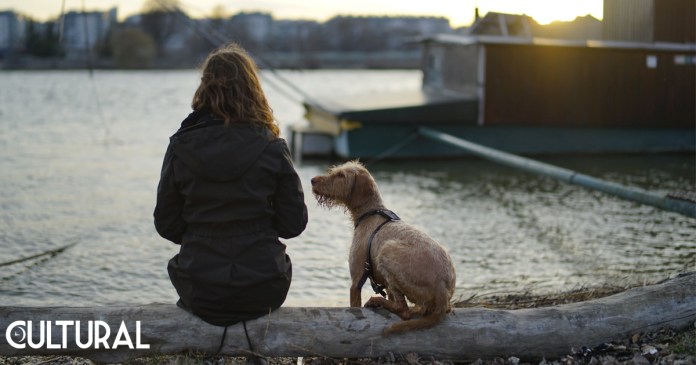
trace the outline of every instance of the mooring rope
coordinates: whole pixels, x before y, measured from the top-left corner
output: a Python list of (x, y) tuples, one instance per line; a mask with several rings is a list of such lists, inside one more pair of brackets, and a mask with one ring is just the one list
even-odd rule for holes
[(417, 130), (415, 130), (408, 136), (391, 147), (384, 151), (374, 156), (364, 163), (364, 166), (369, 167), (386, 159), (392, 156), (403, 148), (410, 143), (418, 138), (419, 134)]
[(90, 84), (92, 89), (98, 117), (105, 131), (104, 141), (105, 145), (111, 133), (108, 123), (105, 118), (100, 98), (94, 77), (95, 59), (92, 47), (89, 42), (89, 34), (88, 29), (87, 14), (84, 0), (82, 0), (82, 22), (85, 42), (84, 46), (87, 53), (87, 66), (89, 73)]
[(6, 262), (0, 263), (0, 267), (8, 266), (11, 265), (27, 261), (41, 257), (45, 256), (49, 256), (56, 255), (73, 246), (77, 244), (77, 242), (72, 243), (56, 249), (49, 250), (41, 253), (26, 257)]
[(696, 218), (696, 204), (685, 200), (680, 200), (650, 192), (636, 187), (626, 186), (613, 182), (600, 179), (571, 170), (559, 167), (482, 145), (426, 127), (421, 127), (418, 131), (423, 137), (451, 145), (465, 150), (472, 154), (494, 162), (525, 171), (545, 176), (571, 184), (602, 192), (627, 200), (656, 207), (665, 210), (681, 214), (688, 217)]
[(64, 34), (64, 25), (65, 5), (66, 1), (62, 0), (61, 10), (59, 20), (60, 18), (59, 25), (59, 37), (57, 41), (62, 42)]
[[(188, 27), (198, 34), (212, 45), (217, 47), (228, 42), (231, 38), (226, 36), (215, 29), (209, 27), (202, 29), (197, 23), (191, 24), (185, 16), (179, 5), (172, 5), (168, 4), (163, 0), (154, 0), (158, 5), (165, 10), (173, 13), (177, 15), (177, 19), (184, 25)], [(256, 61), (262, 67), (268, 70), (283, 84), (302, 97), (306, 100), (313, 100), (310, 95), (299, 87), (278, 73), (275, 67), (269, 61), (258, 55), (246, 50)], [(277, 90), (284, 96), (294, 102), (300, 103), (303, 101), (290, 95), (276, 84), (270, 81), (266, 78), (270, 86)]]

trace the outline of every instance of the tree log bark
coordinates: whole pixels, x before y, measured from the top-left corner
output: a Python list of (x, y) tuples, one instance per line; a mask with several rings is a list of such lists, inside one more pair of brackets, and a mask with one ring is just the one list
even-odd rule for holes
[[(656, 285), (635, 288), (612, 296), (584, 302), (551, 307), (515, 310), (496, 310), (480, 308), (455, 309), (442, 323), (431, 329), (384, 337), (381, 331), (390, 324), (401, 319), (386, 311), (363, 308), (309, 308), (291, 307), (281, 308), (264, 317), (246, 323), (250, 338), (256, 354), (272, 357), (319, 356), (342, 358), (374, 357), (412, 352), (441, 359), (471, 360), (485, 358), (514, 356), (524, 359), (556, 358), (568, 354), (572, 348), (593, 347), (611, 340), (664, 327), (681, 328), (694, 325), (696, 318), (696, 274), (690, 273)], [(119, 307), (0, 307), (0, 355), (9, 356), (38, 355), (64, 355), (79, 356), (101, 362), (119, 362), (151, 354), (173, 354), (187, 351), (214, 354), (220, 344), (223, 328), (210, 325), (171, 304), (153, 304), (141, 306)], [(106, 343), (112, 348), (79, 348), (75, 341), (75, 326), (60, 325), (59, 321), (81, 321), (80, 336), (84, 344), (88, 336), (89, 321), (104, 321), (111, 328), (111, 335)], [(229, 327), (221, 352), (226, 355), (250, 355), (242, 323)], [(149, 349), (131, 349), (122, 342), (114, 350), (113, 345), (122, 322), (126, 326), (130, 342), (136, 346), (136, 321), (140, 321), (140, 344), (149, 344)], [(40, 341), (40, 321), (51, 321), (51, 344), (61, 347), (65, 331), (65, 348), (49, 349), (46, 340), (38, 349), (26, 345), (29, 336), (34, 344)], [(7, 336), (15, 343), (24, 341), (25, 349), (18, 349), (11, 346)], [(16, 321), (32, 321), (31, 325), (15, 325), (12, 332), (7, 329)], [(22, 339), (22, 328), (27, 332), (31, 326), (32, 334)]]

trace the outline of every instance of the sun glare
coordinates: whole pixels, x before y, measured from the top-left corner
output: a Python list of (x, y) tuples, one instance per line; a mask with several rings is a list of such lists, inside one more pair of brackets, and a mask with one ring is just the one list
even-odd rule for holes
[(556, 21), (570, 21), (574, 19), (578, 16), (582, 16), (587, 15), (581, 13), (582, 9), (578, 9), (578, 7), (568, 6), (554, 7), (544, 3), (534, 2), (534, 5), (527, 8), (526, 13), (536, 20), (538, 22), (542, 24), (547, 24)]
[[(517, 14), (527, 14), (543, 25), (558, 20), (568, 21), (589, 14), (599, 19), (602, 18), (603, 0), (427, 0), (359, 0), (345, 1), (305, 0), (273, 0), (261, 1), (243, 0), (224, 4), (230, 12), (247, 11), (264, 11), (272, 13), (277, 18), (312, 18), (323, 21), (338, 14), (351, 15), (375, 15), (444, 16), (450, 19), (451, 25), (455, 27), (470, 25), (474, 20), (474, 9), (478, 6), (481, 16), (490, 11)], [(4, 4), (21, 12), (44, 19), (55, 18), (60, 12), (60, 3), (55, 0), (0, 0), (0, 4)], [(145, 0), (82, 0), (89, 10), (104, 10), (116, 6), (121, 17), (132, 15), (140, 11)], [(188, 9), (211, 9), (215, 6), (226, 2), (219, 0), (179, 0)], [(81, 2), (77, 0), (66, 0), (66, 9), (71, 10), (80, 9)], [(192, 12), (192, 16), (204, 16), (206, 11), (196, 13)]]
[(451, 5), (447, 5), (447, 10), (445, 14), (449, 19), (452, 26), (455, 27), (467, 25), (471, 24), (473, 22), (474, 12), (474, 8), (472, 7), (470, 2), (460, 1), (455, 2), (453, 1)]
[(602, 18), (603, 5), (602, 1), (596, 0), (530, 0), (520, 1), (498, 0), (489, 0), (483, 1), (479, 0), (478, 5), (483, 13), (491, 11), (529, 15), (541, 24), (547, 24), (556, 21), (570, 21), (579, 16), (591, 15), (598, 19)]

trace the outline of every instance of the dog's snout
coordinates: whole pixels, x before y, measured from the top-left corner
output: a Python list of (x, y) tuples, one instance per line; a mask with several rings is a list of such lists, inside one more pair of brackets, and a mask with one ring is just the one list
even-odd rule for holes
[(311, 183), (312, 185), (316, 185), (319, 182), (320, 178), (321, 177), (316, 176), (311, 179)]

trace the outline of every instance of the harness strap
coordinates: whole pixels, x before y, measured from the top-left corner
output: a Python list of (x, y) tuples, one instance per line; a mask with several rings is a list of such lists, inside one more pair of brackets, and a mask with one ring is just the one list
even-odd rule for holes
[(376, 235), (386, 224), (401, 220), (396, 214), (389, 210), (377, 210), (375, 211), (369, 212), (361, 216), (356, 223), (356, 228), (360, 223), (360, 222), (369, 216), (378, 214), (388, 219), (383, 222), (373, 231), (368, 240), (367, 256), (363, 274), (357, 285), (358, 290), (362, 289), (363, 286), (369, 277), (372, 288), (376, 293), (386, 297), (385, 286), (378, 284), (373, 280), (373, 276), (374, 276), (372, 263), (371, 252), (372, 243)]
[(362, 221), (367, 218), (374, 215), (380, 215), (392, 221), (397, 221), (401, 219), (393, 212), (389, 210), (385, 209), (378, 209), (380, 210), (375, 210), (367, 212), (362, 215), (357, 219), (355, 224), (355, 228), (357, 228)]

